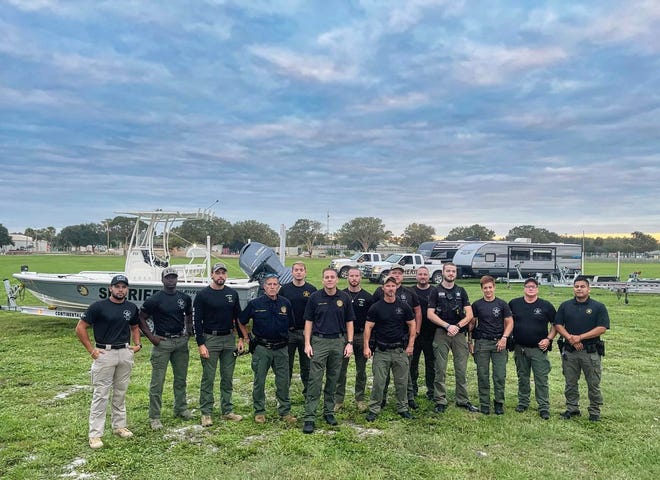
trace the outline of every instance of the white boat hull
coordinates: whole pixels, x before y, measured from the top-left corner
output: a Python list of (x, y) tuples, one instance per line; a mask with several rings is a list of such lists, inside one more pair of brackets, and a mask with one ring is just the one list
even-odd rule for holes
[[(30, 272), (12, 274), (28, 290), (46, 305), (71, 310), (84, 310), (94, 302), (108, 297), (108, 287), (113, 276), (123, 272), (82, 272), (75, 274), (55, 274)], [(150, 281), (131, 281), (129, 288), (128, 299), (139, 306), (149, 297), (162, 289), (162, 283)], [(242, 307), (246, 306), (247, 302), (258, 295), (259, 283), (243, 279), (228, 279), (226, 284), (237, 291)], [(208, 286), (208, 282), (179, 282), (176, 289), (193, 297), (202, 289)]]

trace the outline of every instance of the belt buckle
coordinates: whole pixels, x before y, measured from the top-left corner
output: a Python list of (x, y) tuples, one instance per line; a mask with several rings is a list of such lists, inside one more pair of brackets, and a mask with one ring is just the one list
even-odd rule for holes
[(107, 350), (112, 350), (112, 345), (110, 344), (105, 344), (105, 345), (104, 349)]

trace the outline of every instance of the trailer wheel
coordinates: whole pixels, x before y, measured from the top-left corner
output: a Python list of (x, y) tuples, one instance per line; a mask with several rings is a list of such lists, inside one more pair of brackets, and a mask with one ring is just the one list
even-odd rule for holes
[(442, 271), (435, 271), (431, 278), (432, 283), (434, 283), (439, 284), (442, 280)]
[(380, 276), (377, 283), (384, 284), (385, 280), (388, 276), (389, 275), (389, 271), (384, 271)]
[(345, 266), (341, 268), (339, 273), (339, 277), (345, 279), (348, 277), (348, 272), (350, 268), (349, 266)]

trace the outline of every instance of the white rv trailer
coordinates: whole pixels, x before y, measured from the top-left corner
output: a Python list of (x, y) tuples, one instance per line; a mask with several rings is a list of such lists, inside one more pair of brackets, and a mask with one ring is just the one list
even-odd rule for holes
[(482, 242), (467, 242), (456, 251), (452, 261), (456, 264), (459, 276), (466, 277), (477, 277), (488, 275), (495, 277), (520, 276), (524, 278), (539, 274), (544, 275), (557, 274), (561, 271), (571, 273), (581, 271), (582, 253), (582, 246), (578, 244), (550, 243), (536, 243), (516, 241), (486, 241)]
[(446, 240), (442, 240), (440, 241), (434, 241), (424, 242), (420, 244), (416, 253), (417, 253), (423, 256), (425, 260), (439, 260), (444, 263), (452, 261), (452, 260), (457, 250), (467, 243), (474, 243), (473, 241), (463, 240), (452, 241)]

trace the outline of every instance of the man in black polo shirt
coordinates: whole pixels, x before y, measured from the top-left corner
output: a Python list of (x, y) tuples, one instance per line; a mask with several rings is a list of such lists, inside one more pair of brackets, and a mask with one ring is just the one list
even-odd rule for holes
[[(82, 315), (75, 329), (78, 338), (94, 360), (91, 369), (91, 378), (94, 389), (89, 418), (89, 444), (92, 449), (102, 448), (107, 404), (112, 391), (111, 419), (113, 432), (122, 438), (129, 438), (134, 435), (127, 427), (125, 394), (127, 390), (134, 361), (133, 354), (141, 349), (138, 310), (136, 305), (126, 300), (128, 292), (128, 278), (123, 275), (116, 275), (111, 280), (109, 290), (110, 295), (107, 299), (95, 302)], [(91, 342), (88, 332), (89, 327), (93, 328), (95, 344)], [(132, 337), (135, 347), (130, 347), (129, 342)]]
[[(363, 347), (365, 358), (373, 358), (373, 386), (368, 412), (366, 417), (367, 421), (374, 421), (381, 409), (386, 380), (391, 369), (393, 375), (397, 400), (397, 412), (404, 418), (408, 419), (413, 418), (408, 410), (407, 397), (407, 392), (409, 373), (409, 357), (413, 354), (416, 323), (414, 314), (409, 305), (401, 300), (396, 296), (397, 282), (394, 277), (388, 275), (383, 286), (384, 299), (373, 304), (368, 312), (364, 335)], [(376, 334), (375, 350), (373, 354), (369, 344), (372, 335), (372, 331)]]
[(293, 281), (287, 284), (282, 285), (279, 292), (280, 295), (288, 299), (292, 305), (294, 320), (294, 326), (290, 328), (288, 349), (289, 363), (289, 378), (291, 382), (296, 353), (298, 351), (300, 371), (300, 376), (303, 386), (302, 396), (306, 396), (308, 384), (310, 363), (308, 358), (304, 351), (305, 346), (304, 337), (304, 329), (305, 323), (304, 314), (306, 306), (310, 296), (313, 292), (317, 291), (316, 287), (306, 281), (306, 265), (301, 261), (297, 261), (292, 266), (292, 273)]
[(325, 268), (323, 272), (323, 289), (313, 293), (310, 298), (305, 310), (305, 352), (310, 360), (310, 374), (305, 406), (303, 433), (313, 433), (317, 407), (320, 399), (322, 382), (324, 373), (326, 377), (323, 406), (324, 420), (331, 426), (338, 425), (334, 415), (334, 395), (343, 357), (350, 357), (353, 350), (353, 324), (355, 316), (350, 300), (350, 296), (345, 292), (337, 290), (338, 274), (333, 268)]
[[(142, 331), (153, 345), (151, 355), (152, 373), (149, 392), (149, 416), (151, 428), (157, 430), (163, 427), (160, 417), (162, 402), (162, 395), (168, 364), (172, 364), (174, 403), (174, 415), (189, 421), (193, 416), (187, 407), (186, 390), (189, 359), (188, 336), (192, 331), (192, 301), (190, 296), (176, 290), (178, 274), (175, 268), (167, 267), (161, 273), (163, 289), (147, 299), (140, 308), (140, 322)], [(151, 318), (153, 330), (149, 326), (147, 322)]]
[(214, 383), (218, 362), (220, 366), (220, 382), (222, 419), (236, 421), (242, 420), (242, 416), (233, 413), (232, 395), (233, 389), (233, 375), (236, 359), (234, 355), (235, 343), (233, 332), (234, 326), (239, 332), (238, 351), (242, 353), (244, 349), (244, 339), (248, 338), (245, 328), (237, 322), (241, 312), (238, 293), (230, 287), (226, 286), (227, 270), (224, 263), (217, 263), (213, 265), (210, 285), (199, 292), (194, 299), (193, 325), (203, 370), (200, 389), (201, 426), (206, 427), (213, 425), (211, 416), (214, 404)]
[(507, 341), (513, 329), (513, 320), (509, 306), (505, 301), (495, 296), (495, 279), (490, 276), (483, 276), (480, 280), (483, 297), (472, 304), (472, 308), (476, 325), (472, 333), (475, 339), (474, 352), (474, 359), (477, 369), (478, 388), (480, 403), (480, 412), (486, 415), (490, 413), (490, 364), (494, 370), (492, 374), (494, 391), (494, 414), (499, 415), (504, 414), (506, 366), (508, 360)]
[(607, 309), (603, 304), (594, 300), (589, 296), (590, 290), (589, 280), (585, 277), (579, 276), (574, 281), (574, 299), (563, 302), (560, 306), (555, 317), (555, 328), (566, 342), (561, 349), (562, 357), (562, 366), (565, 382), (566, 411), (561, 414), (562, 418), (567, 419), (580, 415), (578, 381), (582, 371), (587, 382), (590, 404), (588, 408), (590, 421), (600, 421), (600, 408), (603, 403), (603, 399), (600, 389), (600, 382), (602, 371), (601, 357), (604, 353), (604, 344), (599, 338), (610, 328), (610, 321)]
[(264, 279), (263, 287), (265, 294), (249, 302), (241, 314), (240, 321), (242, 325), (246, 325), (252, 318), (253, 324), (251, 341), (252, 361), (252, 369), (254, 373), (253, 390), (253, 403), (255, 414), (254, 421), (259, 424), (266, 423), (265, 408), (265, 384), (268, 371), (272, 368), (275, 375), (276, 396), (280, 418), (290, 424), (296, 423), (296, 419), (290, 412), (291, 405), (289, 394), (290, 383), (288, 365), (288, 352), (287, 348), (289, 328), (294, 322), (292, 313), (291, 304), (286, 298), (277, 293), (280, 287), (277, 275), (267, 274)]
[[(365, 400), (365, 392), (367, 379), (366, 368), (367, 359), (363, 356), (363, 335), (367, 312), (373, 303), (372, 298), (372, 294), (361, 288), (361, 272), (357, 267), (353, 267), (348, 270), (348, 274), (347, 278), (349, 285), (344, 291), (350, 296), (353, 309), (355, 314), (354, 329), (353, 357), (356, 365), (355, 390), (355, 398), (358, 411), (362, 413), (366, 411), (367, 407)], [(346, 357), (343, 360), (335, 394), (335, 411), (340, 410), (343, 405), (345, 396), (347, 372), (350, 358)]]
[[(413, 290), (402, 285), (404, 273), (403, 267), (399, 265), (394, 265), (391, 269), (389, 274), (397, 283), (396, 296), (411, 307), (415, 316), (416, 328), (415, 332), (420, 330), (422, 318), (420, 302), (417, 296)], [(413, 387), (412, 379), (409, 374), (407, 393), (409, 407), (416, 410), (418, 406), (415, 400), (415, 395)], [(383, 287), (378, 287), (374, 293), (373, 300), (375, 302), (384, 298)], [(387, 378), (384, 389), (382, 408), (386, 403), (387, 393), (390, 379), (388, 370)]]
[[(528, 409), (530, 400), (530, 369), (534, 376), (535, 394), (540, 417), (547, 421), (550, 417), (549, 388), (548, 379), (551, 368), (550, 362), (547, 357), (547, 353), (556, 334), (554, 324), (556, 310), (551, 303), (538, 297), (538, 281), (534, 278), (527, 278), (524, 283), (524, 296), (512, 299), (509, 303), (514, 322), (513, 336), (515, 343), (514, 357), (518, 379), (518, 404), (515, 410), (520, 413)], [(548, 333), (548, 324), (551, 328)]]

